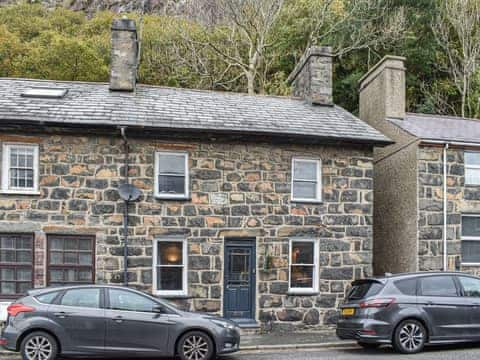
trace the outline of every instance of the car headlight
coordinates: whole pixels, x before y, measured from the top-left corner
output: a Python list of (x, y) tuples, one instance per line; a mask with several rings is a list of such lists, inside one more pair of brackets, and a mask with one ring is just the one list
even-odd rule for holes
[(226, 329), (232, 330), (236, 330), (236, 326), (226, 321), (218, 320), (210, 320), (216, 325)]

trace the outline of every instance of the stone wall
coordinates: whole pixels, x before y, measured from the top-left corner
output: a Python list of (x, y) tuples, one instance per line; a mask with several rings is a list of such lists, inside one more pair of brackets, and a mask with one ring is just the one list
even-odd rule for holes
[[(189, 143), (144, 139), (130, 139), (129, 180), (143, 191), (141, 200), (130, 205), (129, 281), (132, 286), (149, 291), (152, 283), (152, 239), (172, 235), (184, 236), (188, 243), (188, 265), (189, 299), (178, 300), (185, 308), (222, 314), (223, 244), (225, 238), (248, 236), (257, 238), (257, 319), (285, 326), (311, 326), (334, 323), (337, 308), (351, 280), (371, 274), (373, 177), (372, 149), (367, 147), (272, 145), (265, 143), (224, 143), (193, 140)], [(40, 196), (0, 195), (0, 231), (35, 232), (37, 249), (36, 286), (45, 286), (45, 239), (47, 234), (94, 234), (96, 238), (96, 282), (119, 283), (123, 281), (122, 215), (124, 206), (115, 189), (123, 181), (124, 166), (123, 143), (119, 137), (68, 135), (16, 135), (2, 134), (0, 140), (38, 143), (40, 147)], [(314, 296), (288, 296), (288, 239), (295, 237), (317, 238), (320, 243), (320, 293)], [(188, 151), (190, 160), (191, 197), (190, 201), (168, 201), (155, 199), (153, 195), (154, 152), (166, 149)], [(290, 203), (291, 160), (292, 156), (308, 156), (322, 159), (323, 183), (323, 204)]]
[[(419, 189), (418, 216), (419, 262), (419, 270), (423, 271), (436, 270), (442, 270), (443, 266), (443, 176), (443, 146), (420, 146), (418, 150), (418, 185)], [(461, 219), (462, 213), (480, 213), (480, 186), (465, 186), (464, 155), (464, 150), (460, 148), (450, 148), (447, 152), (447, 190), (448, 202), (447, 207), (448, 211), (447, 220), (447, 244), (448, 264), (449, 270), (459, 270), (480, 274), (480, 268), (468, 266), (461, 266)]]

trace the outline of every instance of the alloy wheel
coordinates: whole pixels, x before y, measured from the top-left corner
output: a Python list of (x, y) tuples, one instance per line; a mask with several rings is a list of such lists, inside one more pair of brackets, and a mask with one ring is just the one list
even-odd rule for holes
[(53, 346), (48, 338), (41, 336), (35, 336), (28, 340), (28, 341), (25, 345), (25, 353), (26, 357), (30, 360), (49, 360), (53, 351)]
[(209, 345), (207, 341), (201, 336), (195, 335), (186, 338), (183, 344), (183, 353), (185, 357), (190, 360), (202, 360), (206, 359), (209, 352)]
[(404, 324), (399, 333), (399, 340), (402, 347), (406, 350), (410, 352), (414, 352), (421, 348), (423, 344), (424, 340), (424, 334), (422, 329), (417, 324), (413, 323)]

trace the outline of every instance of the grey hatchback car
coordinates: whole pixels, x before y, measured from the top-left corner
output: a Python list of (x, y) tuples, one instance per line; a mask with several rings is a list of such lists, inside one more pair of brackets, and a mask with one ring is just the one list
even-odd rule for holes
[(78, 356), (138, 357), (161, 356), (178, 356), (183, 360), (210, 360), (217, 354), (233, 353), (239, 349), (240, 337), (239, 330), (234, 323), (224, 319), (207, 315), (182, 311), (166, 301), (158, 299), (142, 292), (127, 288), (111, 286), (90, 285), (34, 290), (30, 291), (27, 296), (9, 305), (7, 323), (0, 337), (0, 344), (9, 350), (20, 352), (24, 360), (54, 360), (58, 355)]
[(354, 281), (344, 303), (340, 308), (340, 316), (337, 323), (336, 335), (342, 339), (354, 339), (363, 347), (374, 348), (384, 344), (391, 344), (397, 352), (412, 353), (420, 352), (426, 344), (440, 344), (462, 342), (480, 342), (480, 278), (461, 273), (437, 272), (402, 274)]

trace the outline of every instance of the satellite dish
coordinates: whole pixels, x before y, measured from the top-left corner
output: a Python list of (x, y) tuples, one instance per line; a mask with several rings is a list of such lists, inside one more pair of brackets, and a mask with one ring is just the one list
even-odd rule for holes
[(138, 188), (131, 184), (126, 183), (119, 186), (118, 191), (121, 198), (126, 201), (135, 201), (140, 197), (141, 193), (141, 192)]

